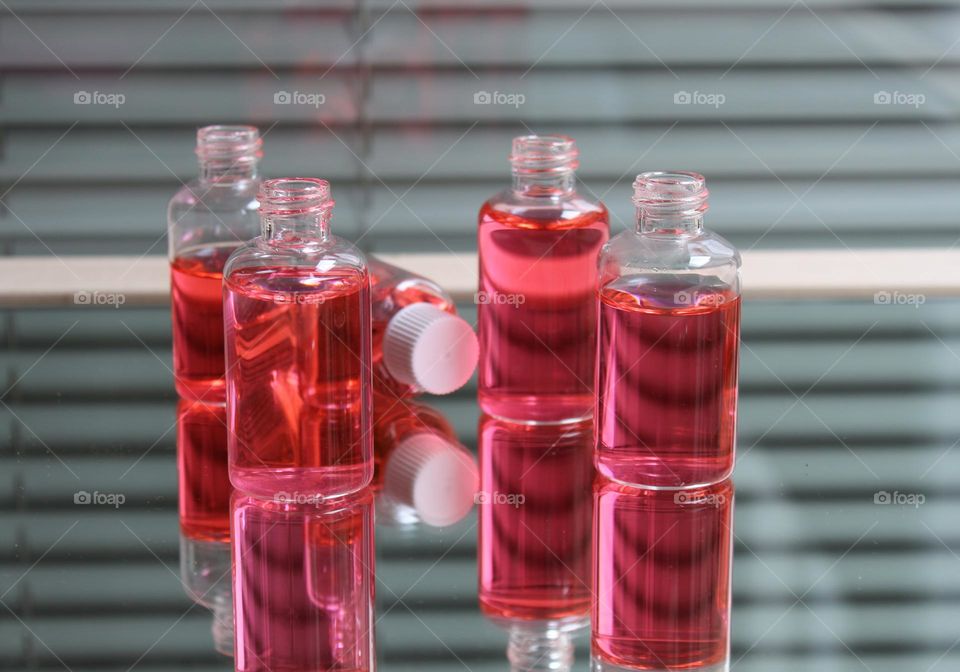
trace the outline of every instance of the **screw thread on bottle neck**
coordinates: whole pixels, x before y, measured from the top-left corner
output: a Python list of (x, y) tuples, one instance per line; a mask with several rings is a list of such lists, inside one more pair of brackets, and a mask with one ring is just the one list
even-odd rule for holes
[(636, 207), (638, 232), (657, 232), (677, 234), (692, 234), (702, 230), (703, 215), (708, 209), (707, 201), (709, 193), (705, 185), (705, 178), (701, 175), (693, 172), (679, 171), (653, 171), (639, 174), (633, 184), (634, 190), (633, 201)]
[(259, 161), (262, 156), (262, 142), (257, 128), (252, 126), (239, 126), (216, 125), (198, 128), (196, 150), (199, 163), (201, 181), (216, 181), (256, 179)]
[(259, 195), (262, 237), (270, 242), (299, 242), (325, 239), (329, 234), (329, 224), (334, 204), (329, 183), (325, 180), (314, 178), (282, 178), (263, 181)]
[(573, 139), (566, 136), (556, 135), (543, 136), (531, 135), (518, 137), (513, 140), (510, 162), (512, 167), (514, 191), (525, 196), (536, 197), (554, 197), (572, 193), (575, 185), (575, 171), (579, 164), (578, 159), (579, 152)]
[(511, 672), (568, 672), (572, 667), (574, 659), (574, 647), (570, 634), (551, 629), (537, 631), (528, 626), (516, 626), (511, 628), (507, 653), (510, 664)]

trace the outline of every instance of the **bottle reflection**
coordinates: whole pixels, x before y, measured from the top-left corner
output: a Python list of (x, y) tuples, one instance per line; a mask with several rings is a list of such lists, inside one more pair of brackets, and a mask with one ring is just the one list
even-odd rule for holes
[(478, 469), (472, 454), (461, 445), (452, 426), (442, 413), (427, 405), (385, 394), (374, 394), (374, 414), (375, 488), (378, 492), (377, 502), (378, 522), (411, 527), (418, 523), (439, 527), (455, 524), (472, 510), (479, 481)]
[(213, 612), (212, 632), (215, 650), (226, 656), (232, 656), (234, 651), (234, 629), (231, 584), (231, 552), (229, 542), (196, 540), (181, 534), (180, 539), (180, 564), (181, 580), (188, 595), (193, 601)]
[(479, 432), (481, 473), (480, 506), (479, 588), (482, 613), (511, 632), (508, 656), (514, 670), (568, 670), (574, 661), (571, 634), (587, 625), (590, 606), (589, 578), (591, 533), (592, 420), (556, 425), (515, 424), (486, 416), (482, 417)]
[(326, 670), (330, 672), (363, 671), (375, 669), (374, 649), (373, 496), (368, 490), (349, 499), (316, 504), (262, 500), (236, 493), (233, 500), (234, 609), (236, 616), (236, 670), (243, 672), (265, 672), (269, 670)]
[(593, 611), (593, 669), (598, 672), (631, 669), (660, 670), (693, 669), (708, 671), (727, 669), (729, 654), (729, 625), (733, 484), (729, 479), (710, 486), (680, 490), (636, 488), (603, 480), (598, 481), (595, 492), (595, 517), (596, 553), (594, 574), (596, 602)]
[(212, 541), (229, 541), (230, 535), (229, 507), (232, 489), (228, 476), (226, 410), (224, 404), (208, 404), (196, 401), (182, 400), (178, 403), (177, 431), (179, 503), (180, 526), (183, 534), (193, 539)]
[(197, 401), (180, 400), (177, 411), (178, 497), (181, 534), (180, 541), (180, 560), (181, 580), (189, 597), (197, 603), (213, 612), (212, 631), (215, 649), (222, 654), (232, 656), (234, 635), (231, 588), (230, 529), (230, 496), (232, 491), (227, 470), (226, 410), (224, 404), (208, 404)]

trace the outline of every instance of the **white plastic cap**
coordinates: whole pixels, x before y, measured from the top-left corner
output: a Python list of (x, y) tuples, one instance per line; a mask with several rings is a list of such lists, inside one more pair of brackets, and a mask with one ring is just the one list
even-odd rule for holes
[(387, 460), (384, 476), (384, 494), (395, 501), (413, 508), (424, 523), (438, 527), (450, 525), (462, 519), (471, 510), (479, 484), (479, 472), (473, 456), (459, 445), (438, 434), (423, 432), (412, 435), (401, 441)]
[(384, 337), (384, 363), (389, 373), (401, 383), (416, 386), (431, 394), (447, 394), (460, 388), (470, 379), (476, 367), (479, 349), (477, 338), (471, 326), (463, 318), (446, 312), (431, 304), (417, 303), (404, 308), (391, 318), (387, 326)]

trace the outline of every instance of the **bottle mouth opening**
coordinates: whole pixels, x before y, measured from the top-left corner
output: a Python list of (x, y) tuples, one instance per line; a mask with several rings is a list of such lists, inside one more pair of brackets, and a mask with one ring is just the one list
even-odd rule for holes
[(331, 194), (330, 184), (326, 179), (294, 177), (265, 180), (261, 185), (258, 196), (261, 214), (280, 216), (291, 216), (333, 209), (334, 203)]
[(632, 200), (641, 213), (656, 216), (664, 216), (703, 213), (708, 209), (707, 199), (709, 195), (704, 176), (698, 173), (689, 171), (650, 171), (639, 174), (633, 184), (634, 192)]
[(197, 132), (196, 145), (196, 154), (202, 160), (259, 160), (262, 156), (262, 140), (256, 127), (244, 125), (213, 125), (199, 128)]
[(575, 170), (579, 164), (578, 160), (579, 152), (572, 137), (561, 135), (529, 135), (514, 138), (512, 144), (512, 151), (509, 158), (515, 172), (536, 173), (542, 173), (563, 172)]

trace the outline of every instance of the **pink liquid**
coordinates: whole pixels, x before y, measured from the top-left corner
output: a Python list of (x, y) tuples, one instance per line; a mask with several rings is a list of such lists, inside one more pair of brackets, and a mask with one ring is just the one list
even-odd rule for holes
[(420, 303), (428, 303), (452, 314), (456, 313), (455, 305), (436, 293), (429, 290), (427, 281), (371, 257), (369, 263), (371, 289), (372, 315), (372, 343), (373, 379), (375, 388), (386, 393), (391, 397), (412, 395), (418, 392), (416, 388), (396, 380), (389, 372), (384, 362), (383, 342), (387, 327), (392, 317), (405, 307)]
[(478, 298), (480, 351), (479, 403), (484, 412), (506, 419), (553, 422), (587, 417), (592, 411), (595, 351), (597, 263), (598, 252), (608, 238), (607, 211), (602, 207), (583, 213), (558, 208), (516, 213), (495, 210), (489, 202), (481, 209), (479, 231), (480, 281)]
[(480, 422), (480, 466), (481, 470), (479, 568), (479, 594), (481, 610), (489, 617), (500, 621), (586, 619), (590, 608), (589, 568), (590, 564), (591, 490), (593, 471), (591, 461), (592, 423), (587, 421), (559, 426), (512, 424), (485, 415)]
[(593, 656), (609, 664), (643, 670), (690, 669), (722, 664), (729, 655), (729, 625), (733, 484), (727, 480), (705, 488), (678, 491), (638, 489), (600, 480), (595, 491), (595, 553), (594, 574), (595, 602), (592, 613)]
[(600, 334), (597, 381), (597, 468), (604, 476), (621, 482), (647, 486), (678, 487), (715, 482), (729, 476), (733, 467), (736, 413), (740, 307), (739, 297), (720, 287), (663, 282), (645, 284), (630, 278), (607, 285), (601, 291)]
[(315, 671), (350, 672), (371, 670), (374, 664), (374, 579), (372, 495), (365, 493), (354, 499), (324, 506), (283, 504), (235, 495), (233, 513), (234, 610), (236, 634), (235, 659), (237, 672)]
[(195, 248), (171, 262), (171, 286), (174, 376), (177, 393), (183, 398), (198, 399), (213, 403), (223, 403), (225, 399), (222, 288), (222, 273), (225, 262), (237, 245), (230, 244)]
[(230, 498), (232, 491), (228, 473), (226, 413), (225, 406), (185, 400), (181, 400), (178, 405), (177, 443), (180, 527), (184, 535), (196, 540), (207, 541), (230, 541)]
[(237, 270), (225, 280), (225, 319), (227, 340), (230, 447), (230, 477), (236, 488), (261, 497), (294, 496), (298, 493), (334, 497), (353, 492), (369, 484), (373, 474), (372, 445), (370, 433), (370, 334), (369, 301), (366, 277), (355, 273), (319, 276), (313, 268), (258, 267)]

